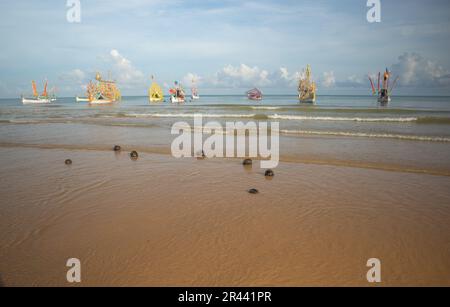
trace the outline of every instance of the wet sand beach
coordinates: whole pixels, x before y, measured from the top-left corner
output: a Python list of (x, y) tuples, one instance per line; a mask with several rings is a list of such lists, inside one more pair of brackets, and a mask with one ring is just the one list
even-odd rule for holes
[[(167, 155), (142, 153), (137, 161), (131, 161), (126, 150), (120, 153), (101, 151), (18, 148), (0, 148), (2, 210), (0, 228), (0, 272), (4, 285), (67, 285), (65, 261), (73, 256), (82, 262), (82, 285), (177, 286), (261, 286), (366, 285), (367, 259), (374, 257), (382, 259), (382, 285), (449, 285), (450, 261), (450, 177), (299, 163), (283, 163), (277, 168), (273, 179), (266, 179), (256, 163), (252, 168), (244, 168), (238, 160), (205, 160), (187, 159), (177, 160)], [(255, 187), (261, 192), (253, 196), (246, 191)], [(63, 163), (68, 157), (74, 162), (70, 167)]]

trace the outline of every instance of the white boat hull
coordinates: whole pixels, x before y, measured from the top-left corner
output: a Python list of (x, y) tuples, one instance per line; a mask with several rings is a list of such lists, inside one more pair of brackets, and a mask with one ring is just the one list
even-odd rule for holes
[(150, 102), (162, 102), (165, 100), (162, 98), (150, 98), (150, 100), (149, 98)]
[(173, 103), (184, 103), (185, 101), (185, 99), (183, 98), (171, 96), (170, 100), (172, 104)]
[(25, 104), (48, 104), (57, 99), (39, 98), (22, 98), (22, 103)]
[(76, 101), (79, 102), (87, 102), (90, 100), (88, 98), (84, 98), (76, 97)]
[(109, 100), (105, 100), (103, 99), (101, 100), (95, 100), (89, 101), (89, 104), (94, 105), (100, 105), (113, 104), (117, 102), (115, 101)]
[(192, 95), (191, 99), (192, 97), (192, 100), (197, 100), (201, 98), (197, 95)]

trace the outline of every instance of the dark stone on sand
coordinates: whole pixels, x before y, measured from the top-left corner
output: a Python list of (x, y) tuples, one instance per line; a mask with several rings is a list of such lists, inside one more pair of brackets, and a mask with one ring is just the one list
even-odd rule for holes
[(113, 149), (113, 150), (117, 152), (120, 151), (121, 151), (121, 146), (117, 145), (115, 145)]
[(204, 151), (202, 150), (201, 152), (197, 152), (197, 153), (196, 155), (198, 160), (206, 159), (207, 157)]
[(252, 160), (250, 159), (246, 159), (243, 161), (243, 165), (248, 166), (248, 165), (252, 165)]
[(66, 165), (71, 165), (72, 164), (72, 160), (70, 159), (66, 159), (65, 162)]
[(273, 171), (269, 169), (270, 170), (266, 170), (265, 175), (267, 177), (274, 177), (274, 172)]
[(257, 194), (260, 192), (256, 189), (252, 188), (253, 189), (248, 190), (248, 193), (253, 194)]
[(139, 155), (138, 155), (137, 151), (133, 151), (130, 153), (130, 157), (133, 159), (137, 159)]

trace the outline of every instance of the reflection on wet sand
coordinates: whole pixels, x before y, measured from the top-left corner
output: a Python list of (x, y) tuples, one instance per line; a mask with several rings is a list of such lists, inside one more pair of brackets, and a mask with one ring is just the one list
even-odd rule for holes
[[(383, 285), (449, 285), (450, 231), (450, 177), (383, 171), (335, 166), (281, 163), (272, 180), (267, 180), (259, 167), (243, 168), (242, 161), (213, 159), (174, 159), (165, 155), (140, 153), (138, 161), (131, 161), (126, 151), (118, 155), (112, 151), (88, 151), (29, 148), (0, 148), (0, 172), (9, 176), (2, 176), (0, 188), (2, 214), (0, 218), (0, 269), (4, 283), (11, 285), (66, 285), (67, 259), (75, 257), (82, 261), (82, 285), (205, 286), (326, 285), (366, 285), (367, 259), (376, 257), (381, 260)], [(69, 167), (63, 163), (69, 156), (73, 163)], [(258, 189), (259, 194), (248, 194), (250, 188)]]

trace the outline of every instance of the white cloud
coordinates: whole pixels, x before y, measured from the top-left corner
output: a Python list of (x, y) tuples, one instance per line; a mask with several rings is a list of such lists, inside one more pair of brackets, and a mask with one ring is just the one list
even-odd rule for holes
[[(149, 81), (145, 78), (145, 74), (138, 69), (126, 58), (115, 49), (112, 49), (108, 54), (100, 56), (99, 60), (107, 64), (107, 66), (99, 65), (103, 68), (99, 71), (105, 79), (110, 77), (106, 73), (111, 72), (111, 78), (117, 81), (120, 89), (137, 89), (141, 90), (148, 86)], [(60, 88), (69, 93), (77, 93), (85, 90), (87, 83), (94, 78), (96, 71), (88, 71), (77, 68), (60, 75), (59, 78), (61, 84)]]
[[(368, 75), (360, 75), (362, 76), (356, 75), (352, 75), (344, 79), (335, 81), (335, 86), (337, 87), (350, 88), (365, 88), (369, 86), (369, 82), (367, 76)], [(374, 80), (376, 80), (376, 76), (375, 75), (371, 76)]]
[(297, 83), (301, 74), (300, 72), (296, 72), (290, 73), (287, 68), (281, 67), (277, 70), (273, 72), (260, 68), (257, 66), (252, 67), (246, 64), (242, 64), (237, 66), (228, 65), (224, 67), (213, 76), (209, 78), (204, 79), (213, 86), (220, 87), (231, 87), (238, 88), (258, 86), (259, 87), (289, 87), (296, 86)]
[(261, 69), (257, 66), (251, 67), (245, 64), (241, 64), (240, 66), (236, 66), (228, 65), (223, 68), (214, 75), (211, 79), (211, 84), (222, 87), (233, 87), (240, 88), (238, 87), (267, 86), (273, 83), (268, 79), (269, 73), (267, 70)]
[(185, 86), (191, 86), (194, 80), (196, 85), (201, 85), (203, 80), (204, 79), (200, 76), (194, 73), (188, 73), (183, 77), (182, 82)]
[(336, 83), (336, 79), (333, 71), (328, 71), (330, 72), (324, 72), (323, 75), (323, 79), (321, 79), (321, 85), (322, 85), (327, 88), (334, 87)]
[(435, 62), (427, 59), (416, 53), (405, 53), (398, 57), (398, 62), (392, 65), (392, 70), (394, 74), (398, 74), (400, 78), (399, 80), (399, 84), (407, 87), (450, 86), (450, 72)]
[(85, 83), (87, 74), (82, 70), (77, 68), (78, 69), (74, 69), (59, 76), (59, 79), (64, 82), (66, 81), (69, 82), (78, 84)]
[[(434, 61), (425, 58), (419, 54), (415, 53), (404, 53), (398, 57), (398, 61), (390, 67), (394, 78), (399, 77), (397, 85), (399, 87), (415, 87), (419, 88), (434, 87), (450, 87), (450, 73), (448, 69), (446, 69)], [(321, 86), (328, 87), (333, 84), (333, 86), (349, 88), (362, 87), (370, 87), (367, 75), (352, 75), (345, 79), (335, 79), (333, 72), (324, 72)], [(377, 74), (370, 74), (375, 83), (377, 79)]]
[(272, 74), (272, 79), (274, 84), (280, 86), (286, 87), (287, 86), (296, 86), (298, 82), (298, 81), (303, 74), (303, 73), (297, 71), (293, 73), (289, 73), (288, 69), (284, 67), (280, 67), (277, 73)]
[(109, 56), (105, 58), (111, 62), (112, 62), (113, 70), (113, 74), (119, 85), (123, 85), (132, 87), (134, 85), (138, 85), (146, 83), (146, 79), (144, 73), (134, 67), (130, 60), (129, 60), (119, 53), (116, 49), (112, 49), (109, 54)]
[(89, 76), (93, 74), (93, 73), (90, 74), (78, 68), (71, 70), (60, 75), (58, 78), (60, 82), (59, 83), (57, 92), (62, 92), (74, 94), (76, 93), (77, 95), (86, 91), (86, 86), (88, 82)]
[(348, 77), (347, 80), (349, 83), (358, 84), (363, 84), (364, 82), (362, 77), (360, 76), (354, 75), (352, 75)]

